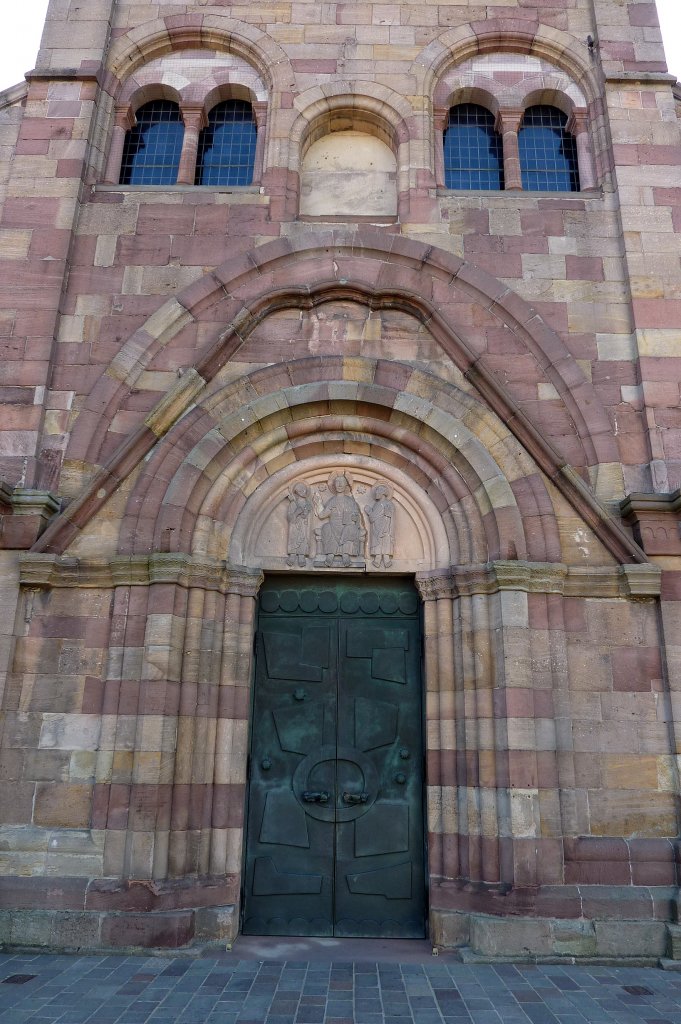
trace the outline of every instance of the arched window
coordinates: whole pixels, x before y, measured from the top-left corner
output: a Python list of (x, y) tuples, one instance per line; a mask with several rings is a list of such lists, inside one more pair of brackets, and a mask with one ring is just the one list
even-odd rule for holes
[(462, 104), (451, 108), (447, 127), (444, 133), (444, 151), (445, 187), (453, 189), (482, 190), (499, 190), (504, 188), (502, 139), (495, 130), (495, 117), (484, 107), (473, 104)]
[(551, 106), (539, 105), (530, 107), (526, 110), (518, 136), (519, 155), (523, 189), (530, 191), (580, 191), (576, 141), (566, 129), (568, 118), (561, 110)]
[(184, 134), (184, 127), (177, 104), (163, 100), (155, 100), (145, 104), (136, 111), (136, 125), (127, 132), (125, 142), (121, 167), (120, 183), (126, 185), (172, 185), (176, 184)]
[(197, 185), (228, 186), (252, 184), (256, 146), (256, 127), (251, 104), (241, 100), (227, 100), (212, 108), (208, 116), (208, 126), (202, 130), (200, 137), (195, 181)]

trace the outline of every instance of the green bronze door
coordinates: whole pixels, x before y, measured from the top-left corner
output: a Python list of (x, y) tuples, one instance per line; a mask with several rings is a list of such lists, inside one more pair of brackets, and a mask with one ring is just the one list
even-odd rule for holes
[(300, 579), (268, 580), (262, 588), (256, 638), (256, 662), (244, 894), (243, 931), (247, 934), (420, 937), (425, 935), (425, 894), (423, 812), (423, 753), (420, 662), (420, 624), (417, 594), (407, 580)]

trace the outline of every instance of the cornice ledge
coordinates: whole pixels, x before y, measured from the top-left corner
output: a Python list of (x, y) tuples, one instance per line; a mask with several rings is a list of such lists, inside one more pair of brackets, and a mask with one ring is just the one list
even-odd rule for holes
[(20, 583), (26, 587), (73, 588), (111, 588), (119, 586), (150, 586), (156, 584), (172, 584), (187, 588), (196, 588), (256, 597), (264, 578), (263, 570), (240, 566), (231, 566), (223, 560), (198, 558), (182, 553), (156, 553), (149, 555), (116, 556), (111, 559), (80, 558), (39, 553), (27, 553), (20, 558)]
[(21, 555), (19, 562), (20, 584), (26, 587), (72, 588), (81, 587), (97, 587), (108, 588), (114, 585), (110, 561), (92, 559), (85, 562), (75, 557), (29, 552)]
[(639, 492), (633, 493), (624, 498), (620, 504), (620, 508), (623, 518), (628, 518), (638, 512), (660, 512), (668, 514), (675, 514), (681, 512), (681, 488), (669, 493), (653, 493)]
[(61, 501), (52, 492), (44, 490), (14, 487), (11, 496), (12, 511), (14, 515), (40, 515), (46, 522), (59, 512), (61, 507)]
[(510, 590), (517, 590), (540, 593), (563, 593), (565, 578), (569, 570), (567, 566), (561, 563), (535, 563), (523, 560), (503, 561), (499, 560), (491, 563), (491, 567), (497, 590), (501, 591)]
[(652, 563), (603, 566), (569, 566), (562, 563), (537, 563), (519, 560), (499, 561), (468, 566), (453, 567), (448, 571), (430, 575), (416, 576), (416, 584), (424, 601), (484, 594), (489, 595), (505, 591), (519, 591), (529, 593), (558, 594), (566, 596), (601, 598), (634, 597), (655, 597), (661, 593), (661, 570)]
[(101, 65), (94, 68), (73, 67), (49, 68), (35, 68), (25, 73), (25, 78), (27, 82), (44, 80), (53, 81), (94, 81), (98, 82), (102, 73)]
[(637, 543), (643, 548), (648, 556), (681, 556), (681, 488), (669, 493), (651, 493), (639, 492), (628, 495), (620, 504), (620, 511), (623, 519), (629, 526)]
[(662, 570), (657, 564), (649, 563), (647, 564), (632, 564), (620, 566), (620, 574), (623, 580), (628, 596), (637, 597), (660, 597), (662, 587)]
[(0, 91), (0, 111), (10, 106), (23, 102), (26, 98), (28, 94), (28, 84), (24, 81)]
[(604, 75), (606, 83), (630, 82), (651, 82), (668, 83), (674, 85), (677, 80), (675, 75), (668, 73), (653, 71), (618, 71)]

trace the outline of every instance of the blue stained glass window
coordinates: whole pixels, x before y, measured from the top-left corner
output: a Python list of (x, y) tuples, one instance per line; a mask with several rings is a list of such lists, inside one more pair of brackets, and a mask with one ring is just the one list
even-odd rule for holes
[(519, 152), (523, 189), (530, 191), (578, 191), (580, 186), (575, 138), (566, 130), (567, 116), (557, 108), (542, 105), (528, 108), (525, 113), (518, 137)]
[(256, 143), (256, 128), (251, 103), (239, 100), (228, 100), (217, 105), (209, 113), (207, 126), (200, 134), (195, 184), (201, 185), (224, 186), (246, 185), (251, 184), (253, 177)]
[(144, 104), (136, 113), (136, 125), (126, 135), (120, 178), (120, 183), (126, 185), (176, 185), (184, 134), (184, 127), (177, 104), (169, 101), (158, 100)]
[(502, 139), (495, 130), (495, 118), (486, 108), (473, 104), (462, 104), (450, 109), (449, 122), (444, 134), (445, 187), (453, 189), (480, 190), (500, 190), (504, 188)]

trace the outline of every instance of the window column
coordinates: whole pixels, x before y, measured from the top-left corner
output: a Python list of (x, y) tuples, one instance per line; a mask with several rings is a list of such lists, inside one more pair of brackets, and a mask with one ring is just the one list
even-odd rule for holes
[(200, 104), (181, 104), (180, 109), (185, 129), (177, 180), (177, 184), (195, 185), (197, 157), (200, 131), (208, 124), (203, 104)]
[(264, 153), (266, 129), (267, 125), (268, 105), (267, 101), (257, 101), (252, 103), (253, 114), (256, 126), (256, 147), (254, 160), (253, 177), (253, 184), (259, 184), (262, 179), (264, 164)]
[(598, 185), (595, 178), (588, 126), (588, 117), (586, 109), (574, 109), (566, 125), (566, 130), (574, 136), (576, 145), (580, 190), (594, 190)]
[(115, 105), (114, 114), (115, 119), (112, 134), (104, 179), (104, 184), (119, 184), (123, 154), (127, 132), (133, 128), (136, 122), (134, 114), (129, 104)]
[(449, 119), (449, 107), (446, 108), (435, 108), (433, 111), (433, 130), (435, 134), (436, 145), (435, 146), (435, 175), (436, 187), (445, 189), (444, 133), (447, 127)]
[(524, 113), (523, 109), (501, 109), (498, 113), (495, 126), (496, 130), (502, 137), (504, 173), (504, 188), (506, 190), (523, 190), (518, 144), (518, 134)]

